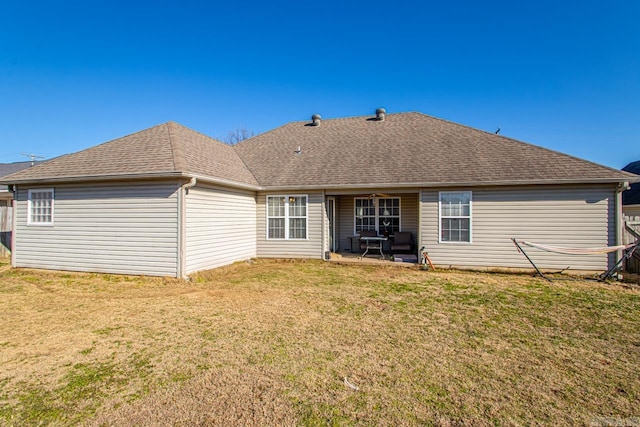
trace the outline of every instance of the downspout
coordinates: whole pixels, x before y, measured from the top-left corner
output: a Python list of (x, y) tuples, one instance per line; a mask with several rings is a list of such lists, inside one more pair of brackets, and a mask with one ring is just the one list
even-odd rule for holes
[[(618, 183), (615, 193), (615, 197), (616, 235), (616, 239), (615, 246), (623, 245), (624, 222), (624, 218), (622, 212), (622, 192), (630, 188), (629, 184), (628, 182)], [(624, 254), (622, 249), (616, 252), (616, 259), (618, 260), (622, 258)]]
[(418, 193), (418, 209), (417, 232), (417, 239), (416, 237), (417, 246), (416, 244), (417, 259), (420, 260), (421, 253), (420, 255), (420, 248), (423, 248), (422, 241), (422, 214), (423, 208), (422, 201), (423, 189), (420, 189)]
[(178, 196), (178, 228), (177, 273), (177, 278), (187, 279), (188, 277), (186, 273), (186, 195), (188, 194), (188, 190), (196, 185), (197, 180), (194, 176), (188, 183), (183, 184), (180, 188)]

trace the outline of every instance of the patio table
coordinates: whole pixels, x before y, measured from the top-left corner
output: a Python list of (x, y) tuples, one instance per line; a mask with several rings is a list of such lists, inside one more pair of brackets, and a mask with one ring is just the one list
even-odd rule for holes
[(364, 258), (370, 249), (377, 249), (380, 251), (381, 259), (385, 258), (383, 251), (383, 242), (388, 240), (388, 237), (382, 236), (364, 236), (359, 239), (365, 242), (366, 246), (365, 251), (362, 253), (361, 258)]

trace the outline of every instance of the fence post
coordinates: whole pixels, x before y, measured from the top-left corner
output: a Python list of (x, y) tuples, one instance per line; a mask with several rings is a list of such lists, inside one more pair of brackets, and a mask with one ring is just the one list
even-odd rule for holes
[[(625, 215), (624, 218), (625, 225), (624, 236), (624, 244), (629, 244), (634, 243), (638, 238), (626, 229), (628, 227), (634, 230), (638, 233), (640, 233), (640, 216), (631, 216)], [(624, 270), (630, 273), (640, 274), (640, 261), (636, 258), (632, 257), (625, 261)]]

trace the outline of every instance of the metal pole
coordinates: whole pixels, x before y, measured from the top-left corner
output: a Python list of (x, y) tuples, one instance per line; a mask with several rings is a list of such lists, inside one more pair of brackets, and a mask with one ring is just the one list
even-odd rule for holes
[(535, 269), (540, 276), (546, 280), (550, 282), (552, 282), (552, 280), (544, 275), (538, 268), (527, 254), (523, 249), (518, 243), (515, 238), (510, 239), (512, 240), (515, 245), (518, 249), (526, 258)]
[(614, 273), (622, 263), (624, 261), (630, 258), (639, 245), (637, 243), (636, 245), (628, 249), (625, 253), (615, 264), (615, 265), (608, 270), (600, 276), (600, 281), (604, 281), (612, 277)]

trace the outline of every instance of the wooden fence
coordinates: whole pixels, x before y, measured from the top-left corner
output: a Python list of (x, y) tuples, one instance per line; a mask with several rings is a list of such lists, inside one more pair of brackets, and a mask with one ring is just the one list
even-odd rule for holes
[[(640, 216), (625, 216), (625, 226), (623, 242), (625, 244), (633, 243), (638, 239), (638, 235), (640, 235)], [(625, 270), (631, 273), (640, 274), (640, 249), (636, 249), (634, 256), (626, 261)]]

